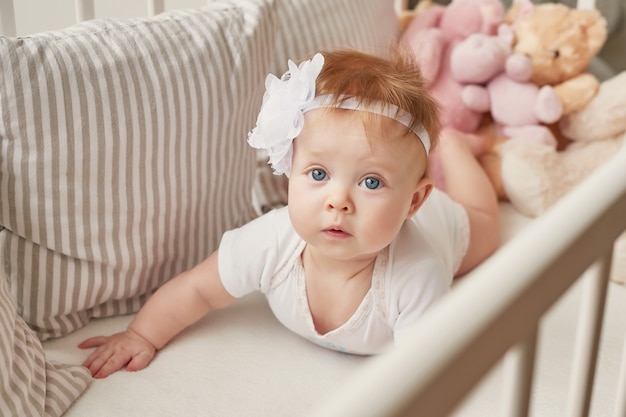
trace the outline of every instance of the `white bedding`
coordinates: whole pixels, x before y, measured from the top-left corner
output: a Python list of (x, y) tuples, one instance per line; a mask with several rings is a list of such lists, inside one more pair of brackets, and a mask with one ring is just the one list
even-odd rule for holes
[[(137, 373), (119, 372), (103, 380), (94, 380), (86, 391), (65, 415), (69, 417), (198, 416), (241, 417), (254, 416), (289, 417), (307, 415), (329, 395), (339, 389), (353, 372), (367, 361), (366, 357), (351, 356), (319, 347), (287, 331), (275, 320), (262, 295), (252, 295), (240, 300), (226, 310), (214, 312), (181, 334), (161, 352), (147, 369)], [(395, 30), (395, 15), (370, 12), (382, 1), (344, 0), (328, 1), (314, 0), (306, 1), (296, 0), (276, 3), (309, 5), (302, 12), (310, 18), (313, 10), (319, 11), (318, 18), (300, 22), (294, 37), (287, 24), (277, 25), (287, 33), (277, 48), (275, 60), (283, 67), (287, 57), (304, 56), (308, 48), (318, 49), (324, 43), (353, 39), (360, 48), (373, 47)], [(581, 291), (583, 284), (578, 282), (546, 316), (540, 329), (536, 377), (531, 404), (531, 416), (558, 417), (565, 415), (565, 406), (569, 383)], [(626, 327), (626, 287), (610, 282), (591, 413), (595, 417), (611, 416), (614, 401)], [(64, 337), (43, 342), (47, 358), (69, 364), (80, 364), (89, 355), (75, 346), (89, 336), (114, 333), (124, 329), (133, 316), (118, 316), (92, 321), (85, 327)], [(498, 366), (460, 408), (454, 417), (484, 417), (500, 415), (499, 408), (502, 366)], [(16, 2), (17, 17), (28, 16), (28, 20), (44, 19), (47, 27), (58, 29), (70, 24), (55, 20), (56, 14), (45, 10), (53, 2), (28, 0), (37, 4), (27, 13), (19, 13), (26, 1)], [(509, 240), (532, 220), (520, 215), (508, 204), (501, 204), (503, 243)], [(117, 18), (123, 14), (111, 11), (117, 6), (107, 4), (104, 8)], [(43, 29), (25, 25), (23, 31), (27, 34)], [(337, 16), (349, 16), (349, 20), (336, 24)], [(283, 18), (287, 21), (298, 21), (285, 11)], [(328, 3), (340, 5), (342, 10), (324, 5)], [(177, 1), (180, 7), (195, 0)], [(357, 19), (356, 9), (362, 9), (362, 19)], [(424, 357), (416, 357), (415, 361), (429, 361)], [(223, 143), (222, 134), (213, 138)], [(67, 282), (67, 275), (62, 275), (60, 282)], [(71, 229), (62, 224), (62, 233)], [(459, 317), (458, 326), (463, 326), (463, 317)], [(368, 22), (376, 19), (376, 28)], [(20, 183), (16, 189), (27, 189)], [(7, 199), (14, 208), (15, 200)], [(55, 38), (54, 45), (59, 46), (59, 39)], [(305, 25), (315, 22), (312, 29)], [(0, 416), (7, 411), (0, 408)], [(326, 20), (331, 26), (321, 25)], [(90, 196), (94, 190), (87, 187)], [(30, 195), (27, 201), (36, 201)], [(256, 48), (262, 52), (270, 49)]]
[[(160, 352), (148, 368), (137, 373), (119, 372), (103, 380), (96, 380), (67, 413), (67, 417), (154, 416), (270, 416), (274, 417), (306, 415), (328, 394), (341, 386), (345, 378), (368, 358), (342, 354), (319, 347), (289, 332), (276, 321), (262, 296), (256, 294), (243, 298), (225, 310), (215, 311), (181, 334), (168, 346)], [(538, 353), (537, 383), (534, 387), (531, 414), (544, 417), (565, 415), (564, 406), (567, 392), (581, 287), (580, 281), (548, 314), (541, 328)], [(605, 326), (601, 342), (598, 369), (591, 415), (599, 417), (610, 415), (613, 402), (626, 325), (626, 288), (611, 282), (609, 290)], [(123, 316), (94, 321), (71, 335), (43, 343), (49, 358), (72, 364), (80, 364), (87, 354), (75, 346), (89, 336), (114, 333), (125, 328), (133, 316)], [(498, 406), (501, 366), (498, 366), (455, 415), (466, 417), (498, 415)], [(531, 220), (518, 214), (507, 204), (500, 204), (503, 223), (502, 240), (508, 240)], [(463, 326), (463, 318), (459, 317), (459, 326)]]

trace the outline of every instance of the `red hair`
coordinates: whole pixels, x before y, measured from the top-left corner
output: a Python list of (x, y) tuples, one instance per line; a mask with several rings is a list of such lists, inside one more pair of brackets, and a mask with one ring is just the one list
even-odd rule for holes
[(376, 101), (391, 104), (409, 113), (412, 117), (410, 129), (414, 131), (419, 129), (420, 124), (427, 132), (431, 141), (431, 148), (436, 145), (440, 129), (437, 104), (428, 92), (419, 67), (410, 53), (397, 49), (391, 49), (388, 57), (381, 57), (368, 54), (355, 50), (348, 49), (322, 52), (324, 56), (324, 64), (316, 82), (316, 95), (332, 95), (338, 100), (340, 96), (356, 97), (363, 105)]

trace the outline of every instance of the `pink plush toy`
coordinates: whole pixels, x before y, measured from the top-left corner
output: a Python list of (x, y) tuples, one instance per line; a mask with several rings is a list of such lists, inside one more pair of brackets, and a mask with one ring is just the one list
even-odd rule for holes
[(417, 15), (404, 32), (402, 41), (409, 45), (421, 66), (431, 94), (440, 103), (442, 126), (455, 128), (464, 132), (475, 132), (481, 121), (483, 112), (472, 109), (465, 105), (461, 97), (463, 85), (453, 78), (450, 69), (450, 55), (455, 45), (474, 33), (495, 34), (498, 26), (504, 20), (504, 7), (501, 0), (453, 0), (448, 6), (434, 5)]
[(511, 54), (513, 39), (513, 31), (507, 24), (501, 24), (495, 37), (480, 33), (471, 35), (456, 45), (450, 56), (450, 72), (457, 81), (465, 84), (462, 93), (462, 102), (469, 108), (479, 113), (490, 112), (499, 132), (505, 137), (515, 137), (556, 147), (557, 142), (553, 134), (544, 124), (554, 123), (560, 119), (563, 109), (561, 101), (551, 86), (545, 86), (540, 88), (530, 81), (532, 74), (532, 63), (526, 56), (519, 54)]

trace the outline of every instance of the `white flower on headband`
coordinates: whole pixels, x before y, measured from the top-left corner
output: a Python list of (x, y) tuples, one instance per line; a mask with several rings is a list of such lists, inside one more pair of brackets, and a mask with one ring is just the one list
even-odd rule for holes
[(292, 140), (299, 135), (304, 125), (304, 114), (303, 110), (315, 97), (315, 90), (316, 80), (324, 63), (324, 56), (318, 53), (310, 60), (304, 61), (298, 67), (291, 59), (288, 63), (289, 69), (280, 80), (272, 74), (268, 75), (265, 81), (266, 91), (263, 98), (263, 102), (257, 119), (256, 126), (248, 135), (248, 142), (253, 148), (266, 150), (275, 175), (290, 174), (292, 153)]

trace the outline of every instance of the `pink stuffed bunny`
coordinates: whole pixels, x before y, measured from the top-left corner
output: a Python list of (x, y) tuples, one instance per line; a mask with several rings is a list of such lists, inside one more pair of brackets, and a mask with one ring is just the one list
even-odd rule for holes
[(477, 112), (491, 112), (492, 117), (504, 137), (515, 137), (556, 147), (557, 142), (551, 131), (544, 124), (554, 123), (560, 119), (563, 109), (561, 101), (551, 86), (540, 87), (529, 81), (532, 74), (532, 63), (526, 56), (519, 54), (511, 54), (513, 38), (512, 28), (503, 23), (499, 28), (496, 37), (483, 34), (473, 34), (456, 45), (450, 56), (450, 73), (460, 83), (465, 83), (462, 93), (462, 102), (469, 108)]
[(424, 77), (428, 82), (430, 92), (440, 105), (442, 126), (452, 127), (464, 132), (475, 132), (481, 121), (483, 113), (468, 107), (461, 99), (463, 87), (450, 73), (450, 54), (455, 45), (474, 33), (495, 34), (498, 26), (504, 19), (504, 6), (500, 0), (453, 0), (448, 6), (435, 5), (416, 16), (403, 35), (402, 41), (409, 45), (421, 66)]

